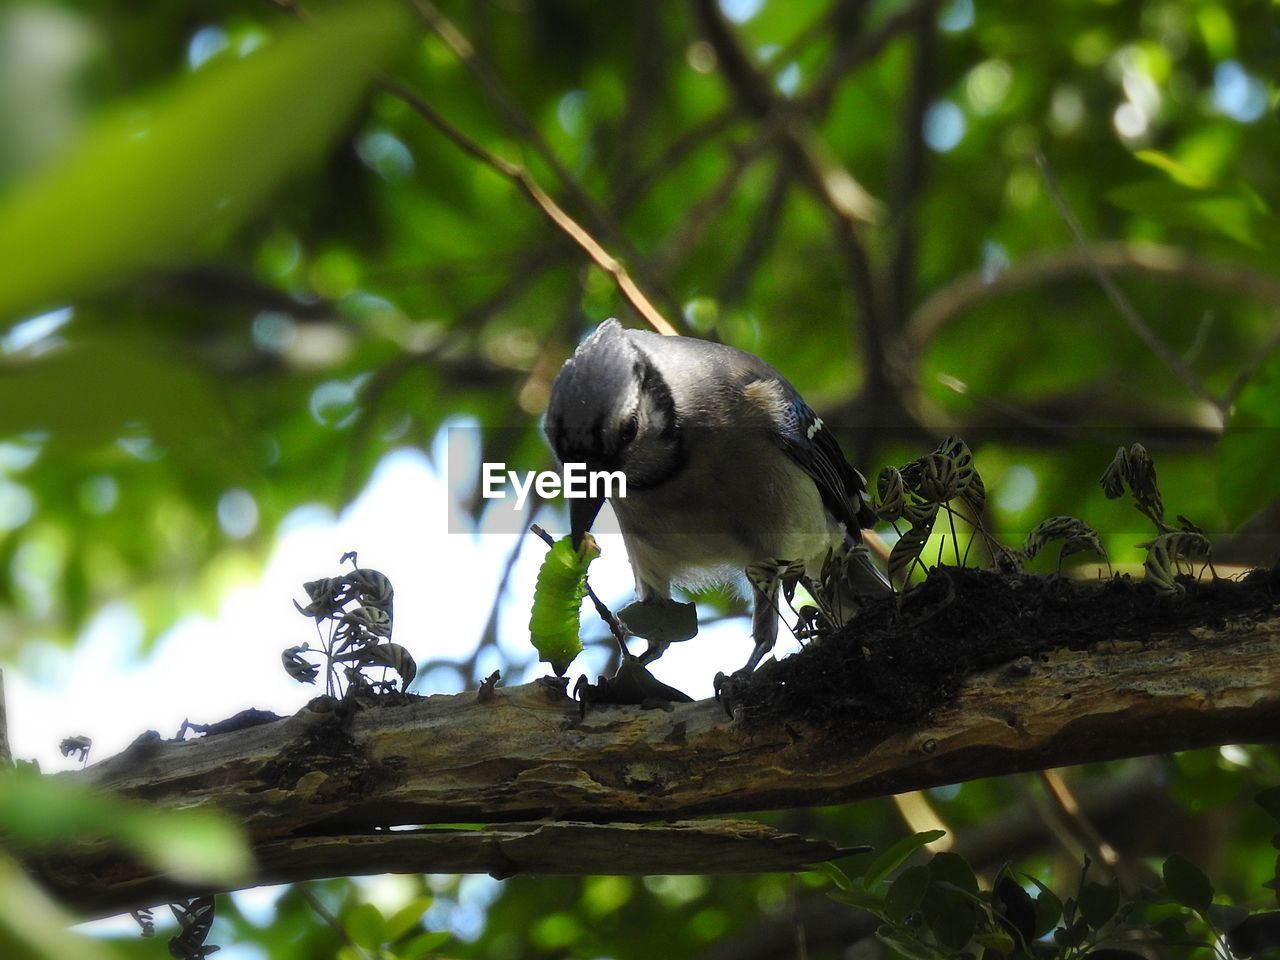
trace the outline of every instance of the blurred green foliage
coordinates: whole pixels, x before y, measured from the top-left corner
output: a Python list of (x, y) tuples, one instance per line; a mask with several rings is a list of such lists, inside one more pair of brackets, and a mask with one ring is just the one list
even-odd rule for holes
[[(809, 395), (865, 472), (916, 457), (949, 432), (968, 439), (988, 487), (990, 528), (1014, 544), (1043, 517), (1071, 513), (1099, 529), (1115, 561), (1136, 566), (1145, 523), (1126, 503), (1105, 500), (1095, 481), (1118, 445), (1141, 440), (1158, 460), (1164, 501), (1211, 533), (1220, 563), (1273, 561), (1280, 447), (1276, 363), (1279, 247), (1274, 5), (1262, 1), (767, 0), (638, 4), (519, 0), (441, 5), (475, 49), (471, 65), (407, 3), (15, 0), (0, 11), (0, 655), (33, 638), (69, 638), (107, 598), (133, 603), (154, 635), (216, 587), (230, 559), (260, 556), (280, 518), (303, 503), (345, 504), (389, 449), (429, 446), (450, 417), (495, 427), (485, 458), (540, 467), (536, 423), (554, 371), (581, 333), (607, 315), (632, 316), (610, 277), (550, 226), (511, 182), (458, 149), (409, 102), (374, 83), (380, 69), (497, 156), (521, 164), (618, 258), (671, 320), (764, 355)], [(344, 934), (320, 924), (307, 901), (286, 891), (266, 926), (225, 907), (228, 933), (275, 960), (352, 950), (498, 957), (774, 956), (792, 949), (792, 913), (820, 909), (823, 879), (515, 878), (501, 886), (421, 879), (396, 907), (375, 911), (348, 882), (319, 885)], [(1170, 795), (1146, 802), (1153, 827), (1129, 822), (1115, 841), (1127, 858), (1164, 857), (1177, 846), (1208, 871), (1220, 899), (1250, 904), (1275, 868), (1269, 827), (1245, 796), (1278, 775), (1272, 751), (1190, 753), (1153, 768)], [(1024, 815), (1033, 786), (1020, 778), (930, 793), (929, 801), (959, 839)], [(891, 803), (775, 816), (790, 827), (886, 846), (906, 831)], [(850, 176), (878, 201), (884, 217), (849, 236), (806, 163), (835, 183)], [(1202, 389), (1194, 390), (1133, 333), (1091, 276), (1092, 259), (1112, 275), (1138, 314)], [(1078, 856), (1039, 835), (1008, 854), (1062, 891), (1078, 876)], [(811, 928), (810, 956), (833, 956), (869, 932), (842, 920)], [(252, 498), (256, 529), (220, 528), (216, 507), (228, 494)], [(1042, 154), (1091, 249), (1081, 255), (1035, 161)], [(1121, 763), (1079, 772), (1080, 786), (1101, 789), (1131, 768)], [(705, 28), (718, 15), (748, 74)], [(418, 928), (396, 910), (435, 897)], [(156, 944), (117, 943), (121, 956), (154, 956)], [(1194, 812), (1202, 827), (1176, 838), (1168, 829)], [(91, 948), (20, 947), (91, 957)], [(440, 949), (442, 930), (467, 932)]]

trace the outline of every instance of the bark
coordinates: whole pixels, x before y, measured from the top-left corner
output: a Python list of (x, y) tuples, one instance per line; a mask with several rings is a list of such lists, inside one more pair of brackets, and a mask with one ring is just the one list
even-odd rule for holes
[[(181, 743), (142, 738), (125, 752), (65, 776), (147, 804), (221, 809), (244, 826), (261, 868), (245, 885), (363, 872), (465, 871), (707, 873), (720, 869), (788, 869), (836, 855), (836, 849), (723, 824), (707, 825), (702, 836), (687, 824), (668, 827), (628, 844), (590, 824), (619, 824), (838, 803), (995, 775), (1236, 742), (1270, 742), (1280, 727), (1280, 619), (1245, 619), (1140, 641), (1108, 642), (1086, 652), (1060, 651), (973, 676), (926, 722), (873, 741), (852, 730), (818, 731), (783, 722), (746, 731), (713, 700), (679, 705), (668, 711), (598, 706), (584, 716), (559, 688), (542, 683), (500, 689), (483, 701), (474, 693), (403, 699), (352, 712), (349, 705), (318, 698), (292, 718)], [(177, 891), (139, 865), (106, 851), (82, 848), (26, 858), (34, 873), (73, 907), (96, 914), (167, 899)], [(449, 836), (411, 831), (374, 832), (392, 826), (460, 823), (527, 824), (493, 832), (470, 830)], [(551, 821), (539, 841), (532, 820)]]

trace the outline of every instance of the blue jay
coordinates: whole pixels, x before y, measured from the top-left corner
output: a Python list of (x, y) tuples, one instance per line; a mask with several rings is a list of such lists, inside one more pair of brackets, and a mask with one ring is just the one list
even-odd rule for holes
[[(672, 602), (671, 588), (737, 580), (749, 566), (780, 561), (801, 561), (814, 577), (832, 549), (848, 549), (847, 596), (888, 595), (893, 589), (862, 546), (861, 527), (873, 524), (864, 477), (848, 464), (836, 439), (792, 385), (764, 361), (739, 349), (703, 340), (624, 329), (616, 319), (602, 322), (564, 364), (553, 385), (544, 425), (551, 446), (562, 463), (585, 463), (589, 470), (621, 471), (626, 476), (626, 496), (611, 498), (635, 576), (638, 601), (619, 612), (631, 632), (649, 641), (641, 663), (653, 662), (671, 642), (693, 636), (698, 628), (692, 606)], [(778, 627), (778, 588), (753, 581), (752, 654), (739, 675), (752, 671), (775, 643)], [(604, 497), (570, 499), (571, 534), (576, 545), (595, 520)]]

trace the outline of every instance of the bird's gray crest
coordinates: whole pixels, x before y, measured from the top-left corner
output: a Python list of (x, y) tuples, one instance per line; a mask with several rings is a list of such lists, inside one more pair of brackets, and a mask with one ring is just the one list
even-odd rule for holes
[(564, 460), (576, 458), (593, 459), (603, 453), (607, 445), (604, 439), (608, 419), (622, 405), (635, 402), (635, 369), (637, 355), (621, 324), (612, 318), (601, 323), (591, 335), (580, 344), (555, 381), (546, 416), (545, 430), (558, 455)]

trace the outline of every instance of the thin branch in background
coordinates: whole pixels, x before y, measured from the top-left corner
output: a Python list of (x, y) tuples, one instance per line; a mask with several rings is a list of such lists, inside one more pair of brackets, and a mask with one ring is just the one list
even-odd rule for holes
[(380, 88), (404, 102), (435, 127), (465, 153), (515, 183), (537, 207), (547, 220), (569, 237), (602, 269), (611, 275), (626, 300), (656, 331), (665, 335), (679, 335), (676, 330), (657, 309), (632, 278), (624, 266), (601, 246), (599, 242), (560, 207), (553, 198), (544, 191), (524, 168), (494, 155), (455, 126), (427, 102), (399, 82), (386, 77), (379, 77), (376, 82)]
[(809, 119), (789, 100), (776, 93), (767, 78), (756, 67), (740, 43), (716, 0), (693, 0), (693, 7), (706, 39), (715, 50), (722, 73), (745, 111), (757, 121), (771, 119), (778, 124), (792, 150), (803, 159), (805, 168), (825, 203), (842, 218), (853, 224), (876, 223), (881, 217), (881, 205), (838, 160), (813, 129)]
[[(658, 108), (667, 92), (670, 79), (679, 73), (672, 61), (680, 55), (674, 52), (666, 34), (662, 5), (654, 3), (637, 4), (631, 8), (639, 21), (633, 39), (633, 59), (627, 72), (625, 106), (614, 135), (608, 139), (614, 162), (606, 177), (612, 195), (616, 197), (617, 186), (633, 177), (637, 159), (643, 154), (645, 138), (658, 124), (656, 117)], [(609, 204), (611, 215), (617, 216), (616, 204)]]
[(1085, 256), (1092, 274), (1132, 331), (1193, 394), (1211, 405), (1221, 413), (1224, 408), (1220, 400), (1212, 394), (1179, 357), (1175, 355), (1143, 319), (1101, 265), (1089, 255), (1090, 246), (1077, 219), (1065, 199), (1043, 153), (1035, 152), (1034, 159), (1041, 172), (1049, 194), (1081, 253)]
[(10, 743), (8, 735), (7, 716), (3, 670), (0, 670), (0, 776), (8, 768), (13, 766), (13, 761)]
[(794, 939), (796, 960), (808, 960), (807, 940), (805, 926), (800, 907), (801, 903), (799, 879), (797, 874), (792, 873), (789, 878), (788, 897)]
[(1211, 332), (1216, 320), (1216, 313), (1212, 310), (1206, 310), (1202, 315), (1195, 332), (1192, 341), (1182, 355), (1183, 362), (1189, 365), (1195, 362), (1199, 357), (1204, 347), (1209, 341)]
[(374, 960), (373, 956), (367, 951), (352, 941), (341, 921), (319, 900), (306, 884), (299, 884), (297, 887), (302, 897), (316, 914), (333, 930), (336, 936), (341, 943), (363, 960)]
[(887, 46), (901, 35), (911, 30), (921, 18), (933, 18), (942, 0), (918, 0), (889, 16), (872, 32), (863, 34), (855, 43), (839, 46), (821, 75), (804, 91), (795, 98), (796, 105), (805, 110), (824, 109), (830, 102), (843, 79), (857, 68), (879, 56)]
[(1151, 870), (1140, 863), (1131, 864), (1121, 858), (1115, 848), (1101, 836), (1062, 777), (1056, 770), (1046, 769), (1036, 773), (1054, 810), (1065, 826), (1093, 860), (1099, 863), (1120, 880), (1130, 894), (1138, 889), (1140, 884), (1158, 879)]
[(771, 145), (774, 138), (772, 131), (765, 129), (748, 144), (730, 146), (731, 157), (729, 165), (720, 179), (705, 196), (690, 206), (684, 220), (662, 246), (657, 261), (657, 269), (660, 275), (667, 275), (682, 262), (733, 197), (742, 179)]
[(1249, 362), (1237, 375), (1224, 393), (1221, 402), (1221, 407), (1224, 412), (1229, 411), (1251, 379), (1257, 374), (1262, 367), (1280, 347), (1280, 328), (1252, 355)]
[(1177, 247), (1116, 241), (1091, 244), (1084, 250), (1074, 248), (1032, 254), (991, 277), (978, 270), (954, 279), (934, 293), (916, 309), (907, 326), (905, 342), (909, 348), (919, 353), (956, 317), (989, 300), (1067, 280), (1090, 271), (1094, 262), (1109, 272), (1152, 276), (1161, 280), (1249, 297), (1261, 304), (1280, 306), (1280, 281), (1273, 275), (1238, 264), (1207, 261)]
[(943, 830), (947, 834), (925, 845), (931, 853), (949, 852), (956, 843), (954, 832), (935, 810), (925, 791), (918, 790), (892, 796), (892, 801), (903, 821), (914, 834), (936, 830)]
[(890, 251), (886, 271), (884, 323), (888, 329), (896, 332), (906, 325), (914, 297), (917, 274), (917, 249), (915, 223), (927, 175), (927, 150), (924, 138), (925, 115), (935, 92), (938, 55), (937, 26), (933, 16), (918, 16), (912, 27), (912, 61), (906, 99), (902, 110), (901, 141), (888, 223), (891, 232)]
[[(498, 625), (501, 608), (516, 565), (521, 554), (526, 537), (520, 532), (508, 554), (499, 577), (487, 619), (479, 641), (467, 659), (458, 665), (468, 682), (479, 683), (478, 667), (480, 658), (483, 652), (490, 649), (498, 650)], [(535, 521), (542, 503), (536, 498), (529, 498), (528, 512), (522, 519), (520, 530), (525, 531)]]
[(618, 185), (611, 209), (615, 216), (630, 209), (659, 182), (672, 173), (706, 143), (729, 130), (734, 124), (737, 118), (736, 110), (732, 107), (721, 111), (687, 130), (669, 142), (658, 157), (647, 167), (634, 173), (629, 180)]
[(750, 230), (733, 264), (725, 274), (719, 288), (718, 301), (722, 310), (734, 305), (744, 298), (759, 265), (773, 244), (794, 178), (794, 167), (789, 158), (784, 155), (779, 161), (775, 174), (760, 208), (752, 219)]
[(506, 124), (519, 136), (529, 143), (535, 152), (547, 165), (568, 194), (573, 204), (586, 216), (593, 229), (619, 248), (647, 287), (658, 292), (669, 308), (678, 313), (678, 305), (645, 267), (644, 260), (612, 218), (594, 199), (554, 152), (539, 129), (502, 84), (496, 73), (477, 52), (474, 46), (458, 27), (429, 0), (413, 0), (413, 5), (421, 17), (463, 63), (498, 110)]

